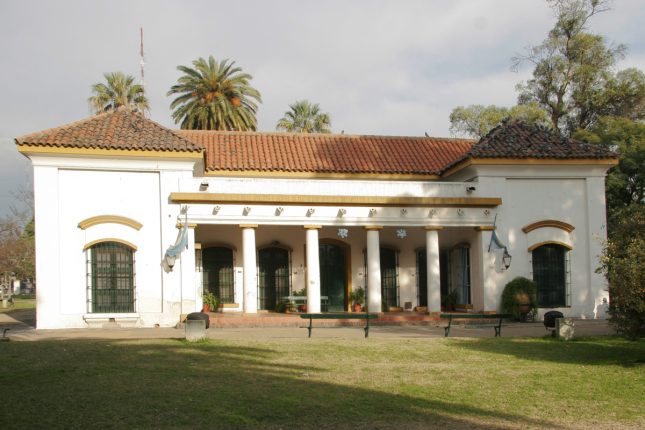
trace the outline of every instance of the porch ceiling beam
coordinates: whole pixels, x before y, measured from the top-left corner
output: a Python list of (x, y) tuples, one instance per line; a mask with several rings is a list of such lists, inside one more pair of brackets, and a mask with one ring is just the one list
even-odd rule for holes
[(393, 207), (495, 207), (502, 204), (502, 198), (460, 197), (407, 197), (355, 196), (300, 195), (270, 194), (245, 194), (211, 193), (179, 192), (171, 192), (170, 199), (173, 203), (182, 204), (255, 204), (339, 206), (370, 206)]

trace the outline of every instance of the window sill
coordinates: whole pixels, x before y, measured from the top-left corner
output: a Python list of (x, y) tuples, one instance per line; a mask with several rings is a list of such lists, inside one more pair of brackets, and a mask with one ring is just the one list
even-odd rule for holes
[(139, 313), (90, 313), (82, 315), (84, 320), (88, 326), (101, 328), (104, 324), (115, 323), (122, 327), (132, 326), (136, 326), (139, 321)]

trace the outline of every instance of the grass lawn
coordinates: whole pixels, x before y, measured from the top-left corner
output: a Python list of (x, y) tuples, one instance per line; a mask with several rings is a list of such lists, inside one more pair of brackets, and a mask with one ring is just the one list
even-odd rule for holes
[(13, 310), (30, 309), (35, 309), (36, 305), (35, 295), (18, 295), (13, 297), (14, 301), (14, 305), (7, 308), (3, 308), (0, 302), (0, 313), (5, 312), (9, 312)]
[(175, 340), (133, 341), (79, 340), (0, 343), (0, 398), (4, 400), (0, 416), (0, 428), (324, 428), (483, 428), (643, 428), (645, 424), (645, 341), (632, 342), (609, 337), (577, 340), (565, 343), (549, 339), (294, 339), (258, 341), (212, 341), (193, 344)]

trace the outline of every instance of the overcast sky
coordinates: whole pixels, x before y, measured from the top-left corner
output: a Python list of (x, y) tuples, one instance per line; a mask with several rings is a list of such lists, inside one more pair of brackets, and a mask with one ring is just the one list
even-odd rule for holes
[[(261, 92), (263, 101), (258, 113), (259, 131), (274, 131), (276, 122), (295, 100), (309, 99), (331, 114), (333, 131), (354, 134), (419, 135), (449, 136), (449, 113), (456, 105), (491, 104), (510, 106), (516, 102), (515, 84), (531, 75), (528, 65), (518, 73), (510, 72), (510, 58), (528, 45), (541, 43), (554, 22), (553, 14), (544, 0), (431, 0), (409, 1), (346, 0), (200, 1), (147, 1), (125, 0), (95, 1), (58, 1), (0, 0), (0, 216), (4, 215), (11, 200), (10, 190), (31, 180), (31, 163), (15, 151), (13, 137), (72, 122), (90, 115), (87, 102), (92, 84), (103, 81), (103, 72), (120, 71), (139, 77), (139, 27), (144, 27), (146, 92), (151, 104), (150, 119), (173, 128), (167, 92), (180, 75), (175, 66), (188, 65), (198, 57), (230, 58), (254, 77), (251, 84)], [(645, 71), (645, 8), (642, 0), (614, 0), (613, 10), (593, 18), (592, 30), (606, 36), (609, 42), (626, 44), (629, 52), (618, 68), (637, 67)]]

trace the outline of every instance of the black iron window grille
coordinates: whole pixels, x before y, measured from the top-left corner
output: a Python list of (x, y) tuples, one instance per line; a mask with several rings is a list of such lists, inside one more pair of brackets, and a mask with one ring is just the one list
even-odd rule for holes
[(127, 245), (109, 241), (95, 244), (87, 250), (88, 312), (93, 313), (130, 313), (135, 311), (135, 259), (133, 250)]
[(546, 244), (537, 248), (532, 251), (532, 261), (533, 279), (537, 286), (537, 302), (539, 307), (547, 308), (562, 307), (569, 306), (570, 300), (570, 270), (569, 251), (566, 247), (556, 244)]
[(219, 298), (221, 303), (234, 303), (235, 283), (234, 266), (233, 249), (226, 247), (210, 247), (202, 250), (201, 261), (203, 269), (202, 273), (203, 291), (212, 293)]

